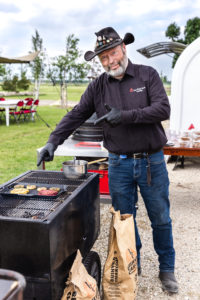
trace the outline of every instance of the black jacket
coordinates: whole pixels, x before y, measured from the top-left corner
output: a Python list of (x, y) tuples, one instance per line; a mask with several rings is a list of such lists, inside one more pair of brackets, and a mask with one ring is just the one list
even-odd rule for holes
[(156, 70), (151, 67), (147, 66), (133, 64), (129, 61), (125, 74), (122, 80), (117, 80), (109, 76), (105, 73), (101, 74), (97, 79), (90, 83), (88, 87), (82, 96), (78, 105), (62, 119), (50, 136), (48, 141), (56, 145), (62, 144), (67, 137), (96, 111), (98, 117), (107, 113), (104, 105), (106, 102), (110, 106), (122, 110), (122, 124), (112, 127), (104, 121), (102, 125), (103, 129), (104, 145), (110, 152), (121, 154), (129, 153), (148, 152), (154, 151), (162, 148), (167, 141), (164, 130), (161, 124), (161, 121), (168, 119), (170, 114), (170, 108), (168, 99), (161, 80)]

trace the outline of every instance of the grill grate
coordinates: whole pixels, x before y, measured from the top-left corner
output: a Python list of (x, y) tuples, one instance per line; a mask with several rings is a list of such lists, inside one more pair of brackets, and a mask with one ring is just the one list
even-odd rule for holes
[(27, 182), (31, 184), (38, 184), (36, 183), (45, 184), (60, 184), (70, 186), (68, 185), (78, 186), (82, 183), (87, 180), (87, 178), (91, 175), (87, 174), (83, 177), (85, 178), (77, 179), (66, 179), (62, 172), (58, 172), (38, 171), (33, 171), (29, 173), (28, 173), (16, 180), (16, 183), (25, 182)]
[[(67, 191), (63, 193), (55, 199), (51, 198), (34, 198), (34, 195), (30, 198), (26, 197), (26, 195), (21, 196), (17, 195), (14, 197), (8, 196), (5, 194), (0, 195), (0, 216), (4, 216), (16, 218), (21, 218), (44, 219), (53, 211), (75, 191), (77, 187), (81, 185), (92, 174), (87, 174), (84, 178), (78, 179), (66, 179), (62, 172), (46, 171), (31, 171), (17, 179), (14, 183), (26, 182), (29, 184), (50, 184), (54, 185), (59, 184), (67, 185)], [(2, 187), (5, 188), (6, 184)]]
[(20, 198), (20, 196), (16, 197), (17, 198), (12, 198), (8, 196), (0, 196), (0, 215), (5, 216), (11, 217), (28, 218), (34, 217), (40, 219), (42, 219), (57, 208), (62, 202), (60, 201), (55, 201), (51, 200), (41, 199), (40, 200), (32, 198), (33, 199), (28, 199)]
[(73, 185), (78, 186), (85, 181), (86, 181), (90, 174), (87, 174), (83, 177), (85, 178), (77, 179), (67, 179), (62, 172), (52, 172), (44, 171), (33, 171), (18, 179), (17, 182), (27, 181), (31, 183), (38, 183), (57, 184)]

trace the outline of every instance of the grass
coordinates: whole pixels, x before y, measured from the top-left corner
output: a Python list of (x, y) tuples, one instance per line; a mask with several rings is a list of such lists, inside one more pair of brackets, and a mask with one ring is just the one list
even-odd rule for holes
[[(42, 100), (55, 100), (55, 101), (60, 99), (60, 86), (58, 85), (54, 86), (51, 84), (41, 84), (40, 89), (40, 95), (39, 99)], [(85, 90), (87, 86), (87, 84), (75, 85), (70, 84), (67, 86), (67, 90), (68, 100), (71, 101), (79, 101), (81, 96)], [(23, 98), (20, 96), (12, 95), (14, 96), (7, 96), (4, 98), (8, 99), (17, 98), (15, 97)], [(34, 87), (35, 86), (31, 85), (29, 91), (29, 92), (33, 92)], [(1, 92), (1, 88), (0, 90)]]
[[(0, 134), (1, 138), (0, 143), (1, 152), (0, 159), (0, 184), (1, 184), (18, 175), (28, 170), (33, 170), (37, 169), (36, 163), (37, 161), (36, 149), (41, 147), (45, 145), (51, 131), (39, 118), (34, 122), (21, 122), (17, 125), (13, 120), (8, 128), (1, 121), (0, 126)], [(66, 113), (66, 110), (60, 108), (52, 107), (39, 107), (38, 110), (39, 115), (54, 129), (56, 125), (60, 120)], [(54, 161), (46, 163), (46, 169), (51, 170), (60, 170), (63, 161), (69, 159), (69, 157), (55, 157)]]

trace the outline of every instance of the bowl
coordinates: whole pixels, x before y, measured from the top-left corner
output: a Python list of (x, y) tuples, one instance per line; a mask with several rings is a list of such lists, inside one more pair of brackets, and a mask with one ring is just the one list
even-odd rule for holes
[(185, 136), (182, 136), (181, 139), (183, 141), (190, 141), (190, 138)]
[(197, 132), (196, 129), (193, 133), (196, 135), (200, 136), (200, 131), (198, 130)]
[(84, 160), (70, 160), (62, 163), (62, 167), (63, 171), (65, 177), (69, 179), (75, 179), (83, 177), (87, 174), (87, 164), (88, 162)]
[(193, 144), (193, 148), (200, 148), (200, 141), (194, 141)]
[(179, 145), (180, 147), (184, 147), (188, 148), (190, 145), (189, 141), (188, 140), (184, 140), (180, 139), (179, 141)]

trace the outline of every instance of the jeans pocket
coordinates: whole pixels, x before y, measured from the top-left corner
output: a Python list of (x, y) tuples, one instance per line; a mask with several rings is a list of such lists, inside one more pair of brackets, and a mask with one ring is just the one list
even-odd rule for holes
[(164, 157), (163, 151), (162, 150), (158, 152), (150, 155), (149, 156), (150, 170), (151, 174), (152, 184), (155, 184), (159, 186), (160, 183), (161, 185), (166, 183), (167, 185), (169, 184), (168, 173)]
[(156, 165), (163, 164), (163, 162), (165, 162), (163, 151), (162, 150), (158, 152), (150, 155), (149, 156), (150, 165)]
[(120, 157), (119, 156), (115, 154), (109, 153), (109, 161), (108, 159), (109, 163), (109, 166), (114, 166), (112, 167), (116, 166), (119, 166), (120, 164)]

